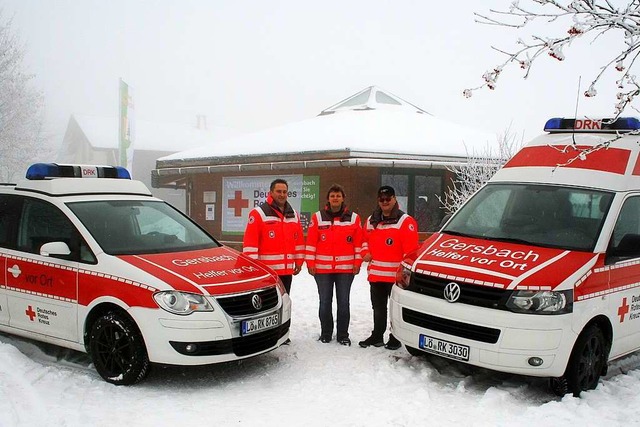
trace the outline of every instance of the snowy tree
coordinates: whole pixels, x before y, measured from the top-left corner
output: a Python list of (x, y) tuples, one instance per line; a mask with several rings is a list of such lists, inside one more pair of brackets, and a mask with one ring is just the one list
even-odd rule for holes
[[(640, 0), (617, 1), (609, 0), (576, 0), (572, 1), (540, 0), (514, 0), (507, 10), (490, 10), (488, 14), (476, 14), (476, 22), (516, 29), (529, 32), (527, 36), (517, 39), (517, 49), (510, 51), (492, 47), (506, 56), (505, 61), (489, 70), (483, 76), (484, 83), (477, 87), (465, 90), (464, 95), (469, 98), (475, 90), (482, 88), (496, 89), (499, 78), (506, 66), (514, 65), (524, 70), (524, 78), (528, 76), (535, 62), (542, 57), (549, 57), (559, 61), (563, 61), (570, 45), (579, 41), (590, 41), (594, 47), (604, 33), (618, 34), (624, 40), (624, 47), (619, 51), (613, 51), (608, 62), (602, 65), (599, 70), (594, 70), (592, 82), (584, 93), (586, 97), (596, 96), (598, 84), (605, 73), (610, 71), (619, 73), (617, 81), (617, 97), (611, 118), (617, 118), (627, 107), (639, 111), (634, 105), (635, 98), (640, 92), (640, 84), (632, 72), (640, 52)], [(543, 23), (546, 25), (536, 27), (537, 23)], [(535, 33), (544, 30), (544, 35)], [(621, 6), (613, 5), (620, 2)]]
[(453, 213), (472, 195), (498, 171), (519, 149), (522, 145), (522, 137), (518, 139), (510, 127), (497, 137), (498, 148), (488, 145), (481, 153), (467, 153), (467, 160), (464, 165), (446, 168), (454, 174), (449, 187), (442, 198), (438, 196), (441, 207), (449, 214)]
[(4, 20), (0, 10), (0, 182), (15, 182), (18, 177), (23, 176), (26, 167), (43, 149), (42, 127), (43, 123), (43, 97), (41, 93), (32, 87), (33, 75), (27, 73), (24, 68), (24, 47), (12, 30), (12, 19)]

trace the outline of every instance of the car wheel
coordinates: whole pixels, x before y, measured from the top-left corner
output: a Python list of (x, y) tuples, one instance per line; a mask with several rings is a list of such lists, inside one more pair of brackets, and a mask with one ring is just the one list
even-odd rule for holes
[(147, 375), (150, 365), (146, 349), (141, 333), (133, 320), (128, 316), (114, 312), (110, 312), (96, 320), (92, 326), (89, 339), (89, 347), (93, 363), (97, 371), (105, 381), (118, 385), (130, 385), (139, 382)]
[(427, 353), (416, 348), (408, 346), (405, 345), (407, 351), (408, 351), (410, 355), (418, 357), (423, 357), (427, 355)]
[(591, 325), (582, 332), (578, 338), (572, 351), (567, 368), (563, 377), (551, 379), (551, 387), (554, 393), (561, 396), (567, 393), (572, 393), (577, 398), (582, 391), (595, 389), (601, 376), (606, 372), (609, 349), (609, 345), (600, 328), (595, 325)]

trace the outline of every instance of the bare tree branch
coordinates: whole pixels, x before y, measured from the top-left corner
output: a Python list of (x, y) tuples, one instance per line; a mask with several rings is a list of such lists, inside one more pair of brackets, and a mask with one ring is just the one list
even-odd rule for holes
[(437, 196), (441, 206), (448, 214), (453, 213), (473, 194), (499, 170), (520, 148), (523, 144), (523, 137), (518, 139), (509, 126), (502, 134), (497, 137), (498, 146), (497, 153), (493, 146), (489, 145), (480, 153), (467, 153), (467, 163), (459, 167), (451, 167), (447, 168), (454, 176), (449, 187), (445, 192), (443, 198)]

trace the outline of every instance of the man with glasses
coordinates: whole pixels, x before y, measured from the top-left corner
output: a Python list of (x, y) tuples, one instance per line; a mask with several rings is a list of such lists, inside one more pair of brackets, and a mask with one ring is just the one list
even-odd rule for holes
[(384, 336), (387, 326), (387, 306), (391, 291), (396, 279), (396, 275), (401, 262), (406, 254), (418, 248), (419, 244), (418, 239), (417, 224), (415, 219), (401, 210), (396, 199), (394, 187), (384, 185), (378, 189), (378, 205), (366, 222), (363, 245), (363, 261), (369, 262), (368, 271), (368, 280), (370, 284), (370, 294), (373, 311), (374, 328), (370, 336), (358, 344), (362, 347), (379, 347), (384, 345), (386, 349), (393, 350), (400, 348), (400, 343), (391, 333), (385, 346)]

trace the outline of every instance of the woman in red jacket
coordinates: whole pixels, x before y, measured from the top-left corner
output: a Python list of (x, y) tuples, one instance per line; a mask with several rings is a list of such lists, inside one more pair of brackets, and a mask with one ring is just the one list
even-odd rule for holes
[(363, 244), (363, 261), (370, 261), (368, 268), (368, 280), (370, 284), (370, 292), (374, 321), (374, 327), (370, 337), (358, 343), (362, 347), (374, 346), (379, 347), (385, 345), (386, 349), (395, 350), (401, 346), (400, 342), (390, 333), (386, 346), (383, 340), (387, 325), (387, 307), (392, 288), (396, 280), (397, 271), (404, 256), (418, 248), (419, 244), (417, 224), (414, 218), (400, 210), (395, 195), (394, 187), (383, 186), (378, 189), (378, 206), (367, 220), (365, 224)]
[(314, 276), (317, 284), (319, 296), (319, 316), (321, 325), (320, 342), (329, 343), (332, 339), (334, 322), (332, 313), (333, 291), (335, 285), (337, 304), (337, 341), (343, 345), (351, 345), (348, 331), (350, 319), (350, 290), (355, 274), (359, 273), (362, 261), (361, 252), (362, 229), (359, 215), (348, 210), (344, 202), (345, 194), (343, 187), (337, 184), (333, 184), (328, 191), (326, 207), (312, 215), (307, 235), (305, 259), (309, 273)]

